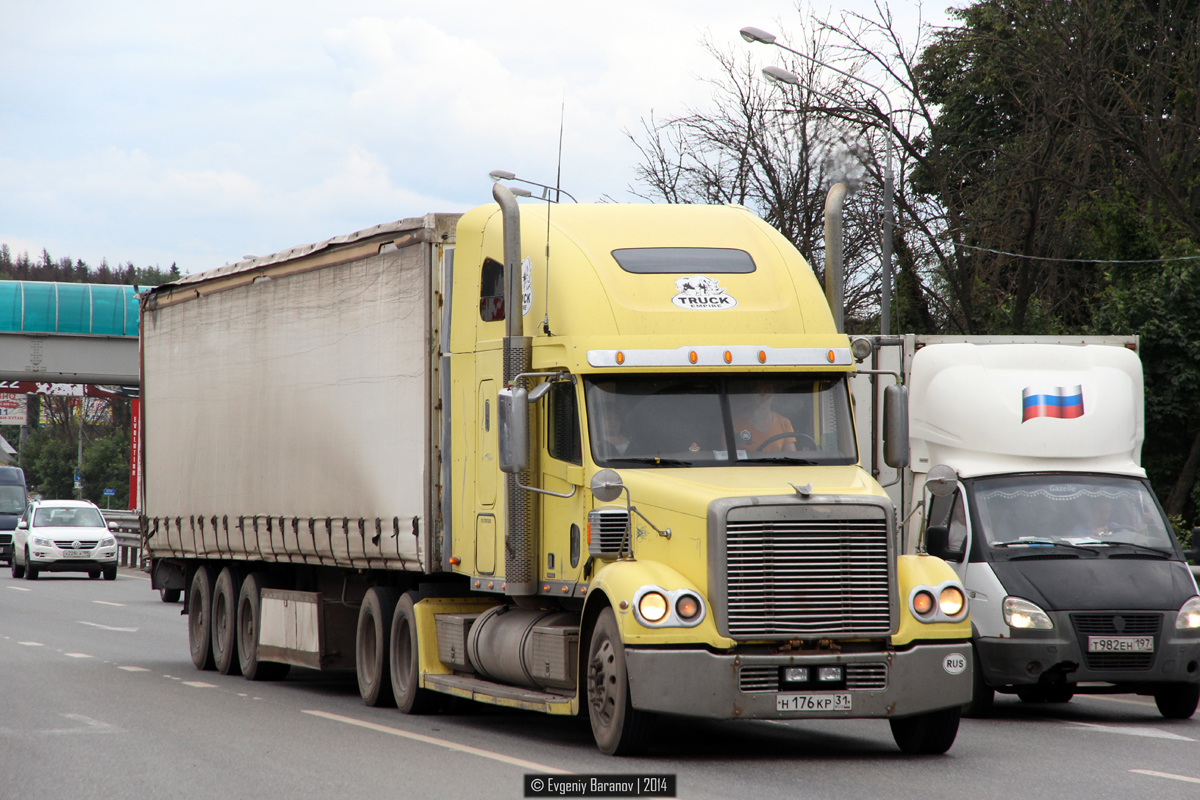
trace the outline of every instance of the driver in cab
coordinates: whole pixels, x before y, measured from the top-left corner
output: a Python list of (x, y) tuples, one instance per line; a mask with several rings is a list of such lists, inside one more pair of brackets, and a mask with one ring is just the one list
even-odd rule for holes
[[(730, 399), (736, 448), (750, 452), (776, 452), (796, 450), (795, 437), (780, 434), (793, 434), (793, 426), (786, 417), (774, 411), (771, 406), (775, 395), (774, 386), (769, 382), (764, 381), (753, 384), (751, 392), (732, 395)], [(770, 441), (775, 436), (781, 437)]]

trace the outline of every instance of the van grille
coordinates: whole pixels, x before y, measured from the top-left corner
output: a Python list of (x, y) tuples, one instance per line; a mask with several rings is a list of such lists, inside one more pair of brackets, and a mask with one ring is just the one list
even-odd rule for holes
[(1158, 647), (1163, 616), (1159, 613), (1139, 614), (1119, 614), (1109, 613), (1075, 613), (1070, 615), (1077, 634), (1080, 638), (1080, 646), (1087, 668), (1096, 671), (1142, 671), (1152, 669), (1156, 653), (1091, 653), (1087, 651), (1087, 635), (1153, 636), (1155, 641), (1155, 651)]
[(11, 533), (0, 533), (0, 544), (11, 544), (13, 538)]
[(890, 632), (891, 620), (888, 526), (881, 512), (878, 518), (811, 519), (728, 520), (726, 526), (727, 620), (730, 637), (743, 639), (761, 637), (885, 636)]

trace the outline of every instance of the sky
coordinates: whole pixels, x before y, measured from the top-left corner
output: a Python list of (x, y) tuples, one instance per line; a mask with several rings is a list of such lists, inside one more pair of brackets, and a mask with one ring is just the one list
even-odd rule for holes
[[(499, 0), (172, 0), (0, 0), (0, 239), (13, 253), (82, 259), (91, 265), (132, 263), (194, 272), (424, 213), (462, 211), (491, 201), (490, 170), (503, 169), (540, 183), (555, 183), (562, 126), (561, 186), (581, 201), (633, 202), (639, 153), (628, 137), (653, 113), (660, 117), (707, 104), (715, 64), (700, 44), (706, 37), (720, 48), (759, 48), (765, 66), (776, 49), (743, 43), (737, 31), (747, 24), (782, 34), (804, 13), (836, 14), (818, 0), (798, 11), (793, 0), (606, 0), (599, 2)], [(947, 25), (946, 8), (966, 2), (892, 0), (898, 29), (915, 38), (919, 19), (931, 25)], [(874, 0), (841, 0), (835, 8), (871, 13)]]

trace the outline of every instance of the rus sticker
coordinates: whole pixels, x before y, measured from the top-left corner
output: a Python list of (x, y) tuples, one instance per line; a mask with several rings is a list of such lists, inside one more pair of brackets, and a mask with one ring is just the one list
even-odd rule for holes
[(733, 308), (738, 302), (722, 288), (718, 279), (700, 275), (679, 277), (675, 281), (677, 294), (673, 296), (672, 303), (679, 308), (697, 310), (717, 310)]

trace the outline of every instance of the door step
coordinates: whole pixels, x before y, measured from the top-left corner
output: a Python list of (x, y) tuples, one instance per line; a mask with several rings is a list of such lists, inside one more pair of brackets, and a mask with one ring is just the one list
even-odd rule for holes
[(575, 697), (496, 683), (467, 675), (449, 674), (425, 674), (424, 679), (425, 688), (486, 703), (554, 714), (574, 714), (576, 710)]

